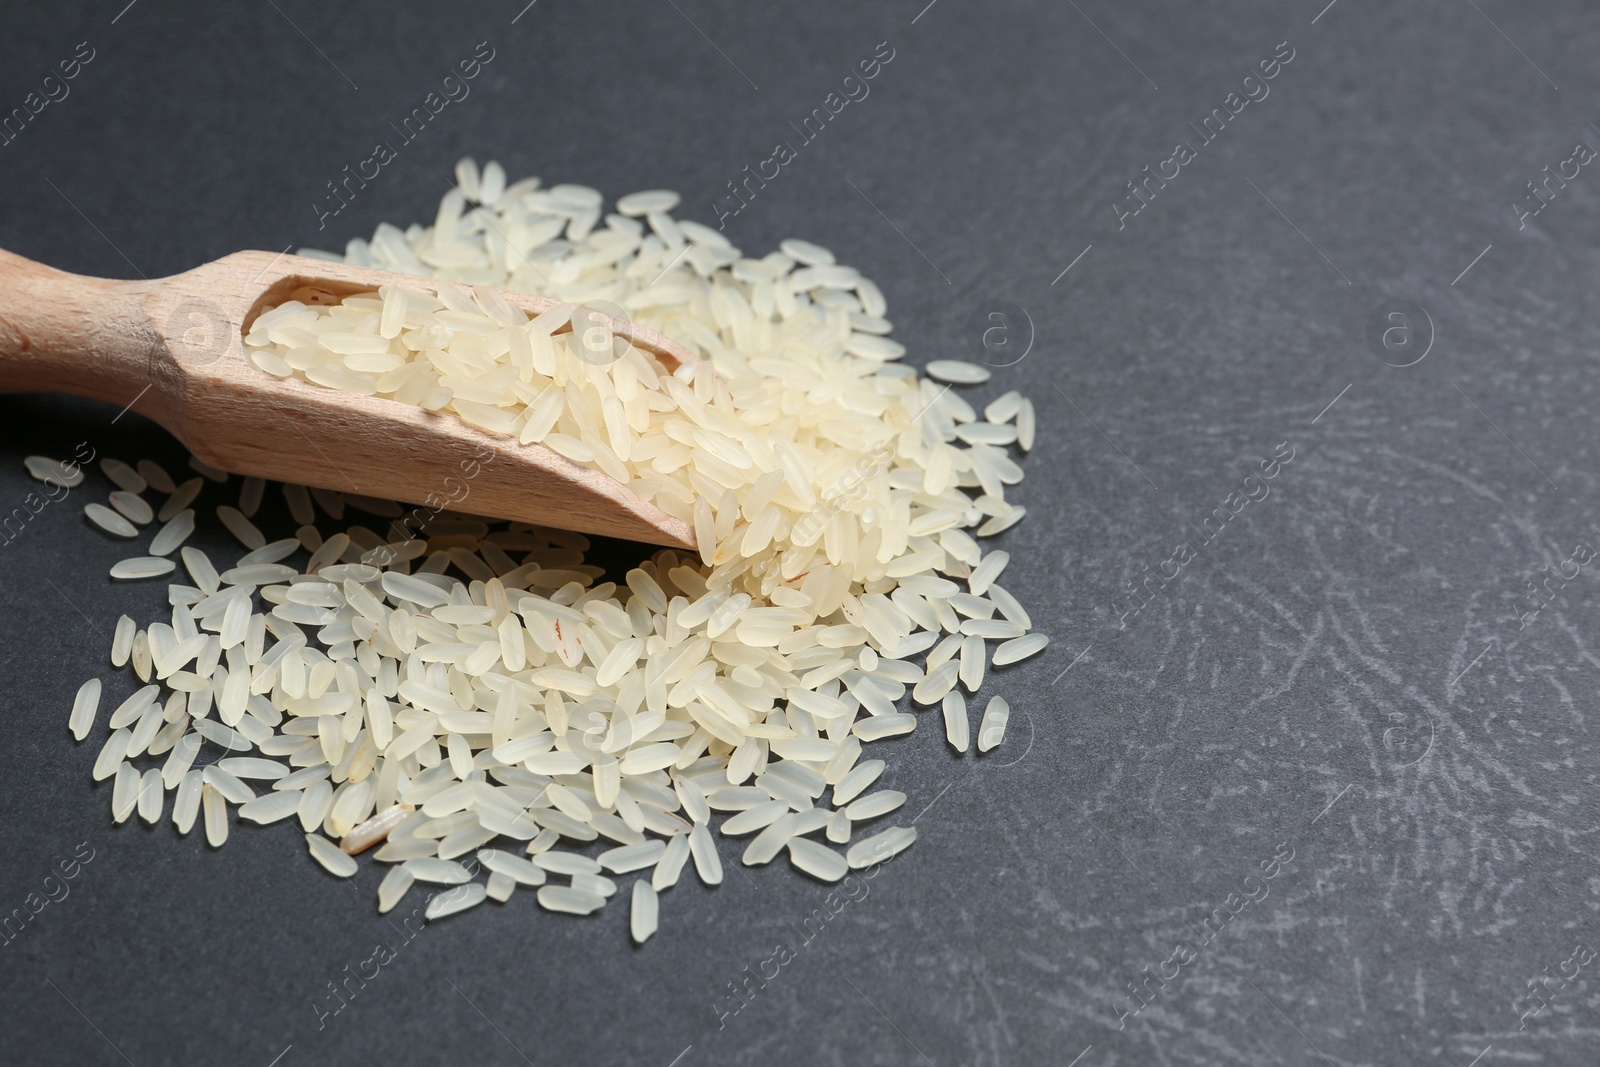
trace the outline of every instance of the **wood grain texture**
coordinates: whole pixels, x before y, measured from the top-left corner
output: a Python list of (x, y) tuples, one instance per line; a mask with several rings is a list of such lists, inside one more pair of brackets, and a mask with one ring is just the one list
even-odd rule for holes
[[(393, 283), (432, 292), (429, 280), (397, 273), (259, 251), (241, 251), (174, 277), (145, 281), (115, 281), (67, 274), (0, 250), (0, 392), (67, 392), (127, 406), (163, 425), (203, 461), (232, 472), (487, 516), (692, 549), (693, 530), (599, 471), (582, 467), (546, 448), (484, 433), (455, 416), (268, 375), (244, 358), (243, 333), (252, 320), (302, 285), (315, 284), (340, 297)], [(699, 363), (688, 350), (644, 327), (613, 319), (612, 331), (673, 369)], [(534, 315), (558, 305), (556, 300), (497, 290), (506, 301)]]

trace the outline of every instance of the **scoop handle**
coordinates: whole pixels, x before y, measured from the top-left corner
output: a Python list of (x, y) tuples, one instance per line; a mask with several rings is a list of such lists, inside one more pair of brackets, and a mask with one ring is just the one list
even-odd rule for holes
[(70, 274), (0, 249), (0, 392), (64, 392), (121, 405), (131, 404), (146, 388), (156, 383), (166, 346), (144, 307), (151, 288), (150, 282), (109, 280)]

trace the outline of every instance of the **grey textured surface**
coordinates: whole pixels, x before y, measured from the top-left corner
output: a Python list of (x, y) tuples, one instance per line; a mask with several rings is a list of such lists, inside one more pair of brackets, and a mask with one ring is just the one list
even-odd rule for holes
[[(1042, 428), (1020, 495), (1031, 516), (999, 540), (1014, 556), (1007, 578), (1054, 641), (1047, 653), (990, 679), (1017, 709), (1007, 745), (986, 758), (953, 758), (935, 728), (896, 742), (885, 784), (908, 792), (922, 838), (821, 923), (827, 890), (780, 865), (664, 894), (662, 931), (642, 949), (627, 943), (624, 909), (573, 922), (514, 898), (407, 936), (373, 913), (374, 869), (343, 886), (308, 861), (297, 833), (240, 826), (221, 853), (161, 826), (110, 825), (107, 784), (88, 783), (94, 748), (71, 743), (65, 717), (82, 678), (106, 676), (109, 701), (132, 687), (105, 659), (116, 614), (155, 617), (165, 586), (104, 579), (120, 550), (81, 519), (103, 480), (42, 511), (0, 547), (6, 602), (0, 677), (12, 730), (0, 753), (0, 908), (20, 907), (83, 842), (94, 857), (0, 952), (0, 1060), (10, 1063), (299, 1063), (894, 1064), (1588, 1064), (1600, 1057), (1594, 737), (1588, 730), (1600, 659), (1592, 568), (1551, 586), (1536, 616), (1526, 589), (1600, 537), (1595, 521), (1596, 176), (1586, 167), (1520, 230), (1513, 206), (1581, 141), (1594, 146), (1596, 14), (1582, 3), (1267, 3), (755, 5), (538, 3), (406, 8), (275, 3), (226, 8), (108, 0), (7, 10), (0, 40), (0, 113), (9, 112), (84, 40), (96, 58), (0, 152), (0, 246), (70, 269), (119, 276), (168, 274), (243, 246), (335, 245), (383, 220), (428, 220), (458, 155), (498, 156), (511, 171), (602, 188), (676, 187), (699, 218), (884, 40), (896, 51), (881, 75), (726, 226), (748, 252), (795, 234), (822, 242), (881, 283), (914, 361), (961, 354), (1009, 363), (1032, 330), (1032, 349), (974, 395), (1022, 387), (1039, 403)], [(22, 395), (0, 399), (0, 500), (9, 511), (31, 490), (20, 457), (90, 442), (102, 455), (182, 461), (161, 431), (116, 407)], [(483, 40), (497, 51), (481, 77), (320, 233), (314, 202)], [(1193, 130), (1283, 41), (1294, 57), (1210, 144)], [(1182, 139), (1196, 156), (1120, 230), (1115, 202)], [(336, 1016), (328, 989), (384, 943), (396, 955)], [(796, 952), (736, 1015), (728, 986), (759, 970), (781, 942)], [(986, 314), (1009, 307), (1012, 347), (984, 352)], [(1294, 453), (1270, 481), (1245, 480), (1280, 444)]]

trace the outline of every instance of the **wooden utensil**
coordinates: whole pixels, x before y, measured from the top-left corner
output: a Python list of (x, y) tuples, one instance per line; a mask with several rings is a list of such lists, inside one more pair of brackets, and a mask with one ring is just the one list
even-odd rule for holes
[[(256, 317), (302, 286), (316, 286), (334, 299), (392, 284), (433, 292), (428, 279), (314, 259), (256, 251), (241, 251), (173, 277), (140, 281), (111, 280), (68, 274), (0, 250), (0, 392), (66, 392), (134, 409), (168, 429), (203, 462), (236, 473), (418, 504), (481, 515), (686, 548), (696, 545), (692, 529), (597, 470), (585, 468), (542, 446), (489, 435), (451, 415), (266, 374), (244, 358), (243, 336)], [(670, 370), (699, 361), (690, 351), (646, 328), (607, 318), (611, 332), (659, 359)], [(497, 290), (507, 302), (534, 315), (559, 305), (548, 298)]]

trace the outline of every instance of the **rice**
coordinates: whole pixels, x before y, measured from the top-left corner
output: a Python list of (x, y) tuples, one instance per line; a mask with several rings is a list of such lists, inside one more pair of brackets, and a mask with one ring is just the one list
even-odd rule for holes
[(487, 880), (486, 893), (489, 898), (501, 903), (507, 902), (514, 892), (518, 883), (510, 876), (500, 872), (491, 872)]
[(208, 843), (213, 847), (220, 847), (226, 842), (229, 830), (225, 800), (220, 792), (213, 786), (202, 779), (200, 800), (204, 815), (205, 831)]
[(992, 374), (980, 365), (958, 360), (934, 360), (927, 365), (927, 373), (932, 377), (947, 382), (961, 384), (977, 384), (987, 381)]
[(265, 544), (265, 538), (252, 522), (234, 507), (224, 505), (217, 508), (217, 516), (228, 529), (248, 549), (261, 549)]
[(786, 800), (773, 800), (744, 810), (723, 821), (719, 831), (726, 836), (739, 836), (754, 833), (770, 825), (790, 810), (790, 802)]
[(602, 867), (596, 860), (574, 853), (551, 851), (533, 857), (534, 864), (542, 870), (552, 873), (564, 875), (587, 874), (598, 873)]
[(853, 869), (864, 868), (889, 860), (916, 841), (917, 833), (915, 827), (893, 827), (851, 845), (846, 857), (849, 867)]
[[(953, 688), (958, 678), (959, 664), (946, 659), (932, 668), (923, 680), (918, 682), (912, 692), (912, 698), (915, 703), (927, 706), (939, 703), (945, 694)], [(957, 651), (961, 643), (958, 635), (951, 634), (948, 641), (946, 656)]]
[(796, 826), (796, 816), (792, 813), (786, 813), (757, 834), (746, 848), (740, 861), (747, 866), (763, 865), (770, 862), (782, 851), (791, 837), (795, 836)]
[(898, 713), (890, 715), (877, 716), (857, 721), (852, 728), (857, 737), (864, 742), (905, 735), (913, 731), (916, 726), (916, 717), (910, 714)]
[(980, 752), (987, 752), (1002, 743), (1009, 717), (1009, 704), (1003, 697), (996, 695), (991, 698), (983, 715), (979, 731), (978, 748)]
[(1009, 553), (997, 550), (988, 554), (973, 570), (968, 579), (970, 588), (973, 594), (982, 596), (1005, 569), (1010, 559)]
[(430, 922), (462, 911), (482, 903), (488, 894), (484, 884), (474, 882), (457, 886), (430, 899), (425, 910), (425, 918)]
[(119, 762), (113, 777), (113, 789), (111, 797), (112, 815), (114, 822), (121, 823), (131, 816), (137, 804), (140, 776), (136, 769), (128, 762)]
[(571, 877), (571, 888), (581, 892), (593, 894), (607, 900), (617, 892), (618, 887), (614, 881), (602, 875), (594, 874), (578, 874)]
[(136, 474), (145, 481), (147, 487), (159, 493), (170, 494), (175, 491), (176, 486), (170, 474), (158, 463), (149, 459), (141, 459), (135, 466)]
[(204, 485), (204, 478), (197, 477), (189, 480), (178, 486), (163, 504), (157, 515), (157, 520), (165, 524), (191, 505), (198, 496)]
[(397, 866), (389, 869), (379, 886), (378, 895), (378, 906), (380, 914), (386, 913), (394, 907), (414, 883), (414, 877), (408, 869), (402, 866)]
[(658, 928), (659, 898), (651, 883), (643, 879), (638, 879), (633, 883), (630, 919), (630, 930), (633, 940), (637, 943), (642, 943), (650, 938)]
[(112, 492), (108, 498), (113, 509), (129, 522), (141, 525), (151, 522), (154, 518), (154, 512), (139, 494), (123, 490)]
[(255, 799), (255, 793), (238, 778), (217, 764), (213, 764), (203, 769), (203, 782), (215, 790), (225, 800), (231, 803), (242, 804)]
[(616, 204), (616, 208), (619, 214), (629, 217), (641, 217), (654, 212), (659, 213), (669, 212), (679, 204), (681, 199), (678, 193), (668, 190), (652, 190), (633, 193), (619, 198)]
[(544, 869), (531, 861), (507, 852), (494, 849), (482, 849), (477, 854), (478, 860), (491, 871), (511, 878), (521, 885), (536, 886), (544, 884), (547, 879)]
[(845, 857), (819, 843), (803, 837), (792, 837), (787, 844), (791, 863), (797, 868), (821, 880), (829, 882), (839, 881), (849, 870)]
[(76, 741), (84, 740), (92, 727), (98, 708), (103, 684), (97, 677), (83, 683), (77, 692), (72, 713), (69, 720), (69, 729)]
[[(881, 290), (822, 246), (791, 238), (766, 260), (746, 259), (716, 230), (668, 216), (679, 198), (661, 189), (630, 195), (602, 227), (600, 194), (583, 186), (505, 185), (503, 170), (467, 165), (434, 226), (380, 232), (349, 247), (350, 261), (442, 277), (335, 299), (309, 288), (257, 317), (246, 336), (247, 355), (264, 371), (456, 416), (497, 436), (547, 448), (616, 480), (694, 528), (698, 551), (658, 550), (612, 582), (589, 558), (587, 537), (433, 509), (430, 514), (330, 490), (282, 486), (295, 534), (273, 528), (265, 482), (249, 478), (223, 504), (200, 496), (229, 477), (196, 459), (181, 486), (154, 463), (110, 463), (112, 533), (159, 520), (148, 557), (117, 564), (119, 578), (172, 573), (177, 555), (191, 584), (169, 588), (170, 619), (118, 620), (111, 659), (150, 684), (114, 712), (94, 776), (115, 777), (113, 813), (145, 812), (147, 783), (177, 791), (172, 820), (185, 833), (202, 810), (213, 847), (226, 840), (230, 802), (247, 822), (299, 821), (313, 859), (341, 878), (359, 869), (352, 853), (377, 845), (379, 911), (391, 911), (416, 881), (453, 888), (429, 900), (431, 918), (532, 887), (543, 909), (588, 915), (632, 877), (630, 932), (641, 942), (656, 930), (660, 898), (691, 860), (706, 886), (724, 878), (714, 834), (748, 838), (741, 862), (760, 866), (787, 851), (795, 868), (827, 882), (896, 854), (916, 840), (912, 827), (852, 840), (853, 825), (900, 809), (905, 793), (871, 789), (886, 761), (861, 758), (866, 743), (893, 747), (918, 724), (902, 705), (942, 706), (949, 743), (968, 748), (966, 695), (982, 687), (988, 665), (1015, 662), (1045, 647), (1018, 601), (997, 584), (1010, 559), (982, 542), (1026, 514), (1006, 494), (1023, 476), (1011, 450), (1032, 446), (1033, 407), (1011, 392), (978, 410), (949, 387), (988, 379), (978, 364), (934, 360), (925, 378), (901, 364)], [(627, 343), (594, 308), (608, 309), (686, 345), (701, 362), (677, 367)], [(184, 542), (212, 514), (243, 548), (216, 561)], [(1005, 705), (991, 701), (978, 732), (981, 752), (1003, 738)], [(558, 304), (530, 318), (494, 289), (532, 291)], [(68, 722), (76, 738), (93, 732), (96, 705), (82, 690)], [(30, 474), (73, 473), (39, 456)], [(493, 233), (545, 234), (515, 248)]]
[(195, 515), (191, 509), (180, 510), (167, 520), (152, 540), (149, 550), (151, 555), (156, 557), (165, 556), (177, 549), (193, 532), (195, 524)]
[(330, 873), (338, 877), (345, 878), (352, 877), (358, 869), (357, 862), (352, 856), (348, 855), (327, 838), (318, 833), (306, 833), (305, 837), (311, 856)]
[(155, 768), (148, 768), (138, 780), (137, 810), (140, 818), (149, 825), (159, 821), (164, 808), (165, 794), (160, 771)]
[(132, 653), (134, 639), (137, 632), (137, 623), (128, 615), (120, 615), (115, 628), (110, 658), (113, 666), (120, 668), (128, 663)]
[[(958, 677), (961, 685), (970, 691), (976, 691), (981, 686), (985, 673), (986, 646), (983, 637), (975, 634), (964, 634), (960, 647), (958, 666)], [(946, 701), (950, 694), (946, 694)]]
[(653, 889), (659, 891), (675, 885), (690, 854), (690, 843), (687, 835), (679, 834), (670, 838), (662, 858), (653, 870), (650, 881)]
[(965, 752), (970, 742), (968, 719), (966, 715), (966, 699), (956, 688), (944, 695), (944, 735), (952, 748), (960, 752)]
[(835, 810), (829, 818), (825, 831), (825, 835), (828, 841), (835, 844), (844, 844), (848, 843), (852, 834), (852, 828), (851, 821), (843, 810)]
[(656, 865), (665, 851), (665, 842), (657, 840), (619, 846), (603, 853), (597, 858), (600, 866), (613, 873), (627, 873)]
[(996, 667), (1024, 660), (1042, 650), (1050, 642), (1047, 635), (1034, 633), (1007, 641), (997, 647), (993, 656), (993, 661)]
[(471, 873), (459, 862), (441, 859), (430, 855), (405, 861), (405, 866), (418, 881), (440, 884), (461, 884), (471, 880)]
[(714, 843), (704, 823), (695, 826), (689, 833), (689, 849), (700, 879), (707, 885), (717, 885), (722, 881), (723, 873), (721, 862)]
[(239, 817), (243, 820), (265, 825), (286, 819), (296, 814), (299, 800), (299, 791), (269, 793), (242, 804), (238, 810)]
[(102, 504), (92, 503), (85, 506), (84, 513), (89, 520), (104, 531), (117, 537), (130, 538), (138, 535), (138, 528), (122, 515)]
[(538, 889), (537, 898), (540, 905), (550, 911), (579, 915), (587, 915), (604, 906), (607, 898), (599, 894), (588, 892), (568, 886), (547, 885)]
[(833, 786), (833, 800), (836, 805), (847, 805), (857, 797), (879, 777), (886, 766), (885, 761), (877, 759), (860, 762)]
[(203, 785), (200, 771), (189, 771), (184, 774), (177, 786), (172, 818), (175, 827), (180, 834), (187, 834), (193, 826), (200, 807)]
[(126, 753), (132, 734), (125, 727), (114, 731), (101, 748), (92, 771), (92, 778), (98, 782), (114, 776)]
[(988, 422), (997, 424), (1007, 422), (1014, 418), (1020, 410), (1024, 398), (1020, 392), (1011, 390), (992, 401), (984, 408), (984, 417)]
[(155, 703), (160, 694), (160, 685), (147, 685), (137, 690), (122, 702), (111, 714), (109, 721), (110, 728), (116, 730), (138, 721), (145, 711)]
[(69, 489), (74, 488), (82, 483), (84, 476), (82, 470), (75, 464), (71, 464), (48, 457), (37, 455), (31, 455), (24, 458), (24, 465), (29, 474), (37, 480)]
[[(297, 808), (297, 814), (303, 829), (308, 831), (318, 828), (324, 824), (331, 809), (333, 801), (333, 786), (325, 780), (316, 782), (302, 792)], [(430, 848), (427, 853), (432, 856), (434, 849)]]
[(855, 800), (843, 809), (845, 816), (852, 821), (864, 821), (879, 817), (896, 810), (905, 803), (906, 794), (896, 790), (882, 790)]
[(101, 471), (122, 490), (130, 493), (137, 494), (144, 492), (147, 487), (147, 482), (134, 468), (119, 460), (108, 457), (101, 461)]

